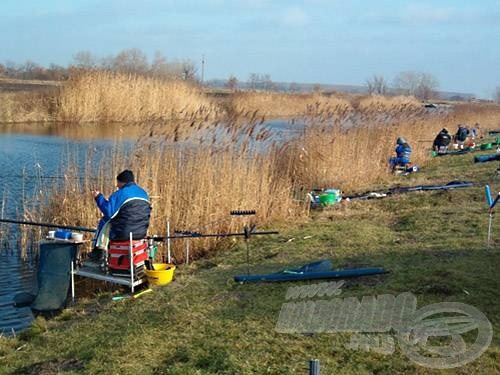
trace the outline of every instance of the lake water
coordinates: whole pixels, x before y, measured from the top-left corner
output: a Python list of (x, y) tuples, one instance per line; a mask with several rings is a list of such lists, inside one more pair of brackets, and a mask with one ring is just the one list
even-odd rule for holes
[[(124, 130), (120, 127), (100, 127), (92, 125), (83, 127), (67, 127), (48, 124), (38, 126), (28, 125), (11, 126), (0, 128), (0, 204), (3, 208), (1, 214), (3, 218), (17, 219), (22, 211), (23, 197), (29, 198), (33, 196), (39, 180), (49, 179), (57, 181), (70, 154), (80, 163), (85, 162), (87, 153), (91, 149), (93, 154), (97, 156), (112, 148), (116, 143), (118, 138), (123, 139)], [(36, 259), (22, 260), (15, 236), (18, 229), (17, 224), (0, 224), (0, 237), (2, 237), (2, 230), (8, 229), (9, 239), (4, 234), (0, 241), (0, 334), (8, 335), (22, 330), (29, 326), (33, 318), (30, 308), (15, 308), (12, 303), (13, 297), (20, 292), (36, 292)], [(259, 125), (272, 131), (274, 140), (280, 140), (293, 136), (303, 126), (295, 121), (272, 120)]]
[[(98, 153), (111, 147), (114, 142), (110, 140), (104, 141), (78, 140), (52, 135), (37, 135), (22, 133), (0, 133), (0, 201), (3, 217), (17, 219), (22, 207), (23, 197), (32, 197), (36, 186), (36, 176), (43, 176), (52, 178), (59, 176), (69, 151), (83, 161), (90, 146)], [(15, 308), (12, 304), (12, 299), (18, 292), (33, 292), (36, 286), (35, 282), (36, 267), (35, 260), (29, 257), (22, 261), (15, 235), (19, 226), (12, 224), (0, 224), (0, 228), (9, 233), (8, 239), (5, 235), (0, 240), (1, 245), (0, 256), (0, 334), (11, 334), (27, 327), (33, 319), (30, 308)]]

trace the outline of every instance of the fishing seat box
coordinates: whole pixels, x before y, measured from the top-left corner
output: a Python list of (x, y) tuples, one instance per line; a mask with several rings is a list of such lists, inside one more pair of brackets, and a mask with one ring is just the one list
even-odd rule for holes
[[(111, 241), (109, 245), (108, 254), (108, 267), (112, 270), (117, 270), (130, 271), (130, 241)], [(134, 267), (142, 266), (148, 258), (148, 245), (146, 240), (133, 240), (132, 242), (133, 260)]]

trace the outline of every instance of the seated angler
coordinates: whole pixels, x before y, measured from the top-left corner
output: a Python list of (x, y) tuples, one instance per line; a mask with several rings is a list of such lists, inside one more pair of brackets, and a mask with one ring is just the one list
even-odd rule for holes
[(404, 138), (400, 137), (396, 140), (397, 145), (395, 149), (396, 157), (391, 157), (389, 161), (392, 172), (398, 167), (402, 167), (406, 168), (410, 163), (411, 150), (412, 151), (410, 146)]
[(117, 190), (106, 199), (103, 194), (96, 190), (91, 191), (97, 205), (103, 216), (99, 222), (94, 242), (94, 249), (91, 255), (91, 259), (98, 260), (102, 257), (102, 249), (106, 249), (109, 241), (128, 241), (131, 232), (134, 240), (142, 239), (146, 237), (149, 224), (151, 209), (150, 201), (147, 192), (135, 183), (133, 172), (129, 170), (125, 170), (117, 175)]
[(459, 123), (457, 131), (454, 137), (456, 143), (460, 149), (464, 148), (464, 145), (466, 140), (469, 135), (469, 131), (464, 125), (460, 124)]
[(444, 154), (447, 152), (449, 144), (451, 143), (451, 137), (447, 129), (443, 128), (438, 134), (434, 140), (433, 145), (433, 150), (437, 152), (439, 154)]

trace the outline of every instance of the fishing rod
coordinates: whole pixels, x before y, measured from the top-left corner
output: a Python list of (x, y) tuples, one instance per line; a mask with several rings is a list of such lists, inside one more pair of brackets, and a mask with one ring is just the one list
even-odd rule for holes
[(74, 230), (86, 232), (92, 232), (92, 233), (96, 232), (96, 229), (77, 226), (73, 226), (61, 225), (50, 223), (45, 223), (29, 221), (25, 221), (8, 219), (0, 219), (0, 222), (7, 223), (18, 224), (36, 226), (44, 227), (57, 228), (63, 229)]
[(279, 234), (279, 231), (271, 231), (251, 232), (245, 229), (244, 232), (230, 233), (225, 233), (203, 234), (198, 232), (194, 232), (184, 231), (178, 235), (168, 236), (153, 236), (147, 238), (160, 242), (170, 239), (176, 239), (197, 238), (220, 237), (235, 237), (239, 236), (243, 237), (248, 238), (252, 235), (266, 235)]
[[(59, 180), (57, 179), (66, 180), (86, 180), (84, 179), (93, 180), (98, 180), (98, 177), (92, 177), (78, 176), (74, 177), (64, 176), (44, 176), (28, 175), (14, 174), (12, 175), (6, 175), (0, 176), (0, 178), (9, 178), (30, 179), (46, 179)], [(106, 180), (109, 178), (103, 178)]]
[[(198, 232), (184, 231), (176, 231), (177, 235), (169, 236), (150, 236), (146, 238), (161, 242), (168, 239), (195, 238), (218, 237), (224, 237), (243, 236), (247, 238), (251, 235), (261, 235), (280, 234), (276, 231), (267, 231), (257, 232), (249, 230), (244, 230), (244, 232), (236, 233), (227, 233), (203, 234)], [(77, 226), (71, 226), (48, 223), (43, 223), (30, 221), (26, 221), (7, 219), (0, 219), (0, 222), (7, 223), (27, 225), (73, 230), (95, 233), (96, 229)]]

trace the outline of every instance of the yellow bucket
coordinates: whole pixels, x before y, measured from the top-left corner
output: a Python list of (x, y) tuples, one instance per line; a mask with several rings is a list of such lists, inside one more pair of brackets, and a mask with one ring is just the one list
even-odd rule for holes
[(172, 281), (174, 274), (175, 269), (175, 265), (171, 264), (159, 263), (153, 263), (154, 270), (144, 269), (149, 283), (149, 285), (166, 285)]

